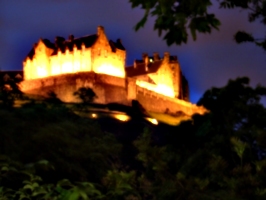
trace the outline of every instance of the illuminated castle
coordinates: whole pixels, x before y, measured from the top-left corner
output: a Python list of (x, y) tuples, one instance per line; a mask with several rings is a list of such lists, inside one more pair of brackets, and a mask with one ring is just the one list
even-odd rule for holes
[(74, 38), (74, 36), (70, 35), (68, 40), (66, 40), (62, 37), (56, 37), (55, 44), (46, 39), (40, 39), (27, 56), (23, 63), (24, 71), (24, 80), (29, 80), (34, 79), (69, 73), (89, 72), (101, 73), (125, 78), (125, 66), (126, 52), (119, 39), (117, 42), (109, 41), (108, 40), (104, 32), (104, 28), (99, 25), (97, 34), (87, 36), (79, 38)]
[(107, 39), (103, 26), (97, 27), (97, 34), (76, 38), (72, 35), (66, 40), (61, 37), (56, 37), (54, 44), (46, 39), (41, 39), (36, 43), (23, 62), (24, 80), (21, 84), (21, 89), (26, 93), (38, 94), (44, 95), (51, 91), (55, 92), (60, 99), (66, 102), (73, 102), (78, 101), (73, 95), (74, 91), (81, 87), (92, 87), (98, 97), (96, 103), (106, 103), (115, 102), (129, 105), (132, 100), (137, 100), (148, 110), (158, 112), (164, 112), (166, 111), (177, 112), (181, 111), (190, 114), (197, 112), (201, 112), (197, 106), (188, 102), (189, 98), (188, 93), (188, 84), (185, 78), (182, 74), (178, 60), (176, 56), (170, 56), (169, 53), (165, 53), (162, 59), (157, 52), (151, 58), (146, 54), (142, 54), (142, 60), (135, 60), (133, 66), (125, 67), (126, 51), (119, 39), (115, 42)]

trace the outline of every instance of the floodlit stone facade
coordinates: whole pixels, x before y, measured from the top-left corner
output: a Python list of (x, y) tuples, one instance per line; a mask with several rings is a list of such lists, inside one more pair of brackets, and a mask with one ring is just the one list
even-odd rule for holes
[(126, 67), (126, 73), (127, 77), (136, 78), (136, 84), (139, 86), (163, 95), (174, 98), (182, 99), (187, 101), (189, 100), (188, 89), (188, 84), (186, 78), (182, 74), (178, 60), (176, 56), (172, 56), (167, 52), (165, 52), (164, 57), (160, 58), (159, 54), (155, 52), (152, 57), (148, 56), (145, 52), (142, 56), (142, 60), (135, 60), (133, 66)]
[(34, 46), (26, 58), (23, 63), (24, 80), (29, 80), (64, 74), (70, 73), (87, 72), (92, 72), (112, 75), (119, 77), (125, 77), (125, 66), (126, 52), (119, 39), (117, 42), (109, 41), (106, 36), (103, 27), (99, 26), (96, 34), (79, 38), (75, 38), (71, 34), (67, 40), (61, 37), (55, 37), (55, 44), (46, 39), (40, 39)]
[(95, 92), (98, 97), (95, 103), (113, 103), (113, 102), (130, 105), (132, 100), (138, 100), (147, 110), (157, 112), (184, 112), (190, 115), (193, 113), (204, 113), (205, 109), (197, 107), (189, 102), (189, 96), (188, 83), (186, 79), (182, 74), (178, 60), (176, 56), (171, 56), (166, 52), (161, 59), (157, 52), (152, 56), (148, 56), (145, 52), (140, 60), (135, 60), (132, 66), (125, 67), (126, 51), (124, 47), (119, 39), (115, 42), (108, 40), (103, 27), (99, 26), (96, 34), (77, 38), (71, 35), (67, 40), (61, 37), (56, 37), (54, 44), (46, 39), (40, 39), (33, 47), (23, 62), (24, 80), (20, 85), (23, 92), (33, 94), (45, 96), (49, 92), (55, 92), (59, 98), (65, 102), (76, 102), (79, 100), (72, 94), (81, 87), (91, 87)]

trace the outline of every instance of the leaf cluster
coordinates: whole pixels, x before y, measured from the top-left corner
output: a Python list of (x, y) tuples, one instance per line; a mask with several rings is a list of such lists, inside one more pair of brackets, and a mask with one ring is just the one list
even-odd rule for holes
[(2, 103), (1, 107), (2, 106), (9, 108), (12, 108), (14, 104), (15, 100), (19, 99), (23, 99), (23, 94), (20, 89), (18, 84), (19, 82), (19, 81), (15, 79), (15, 80), (9, 78), (8, 80), (4, 79), (0, 80), (0, 102)]
[(199, 105), (203, 105), (209, 109), (210, 113), (203, 116), (194, 116), (192, 121), (187, 121), (167, 132), (163, 132), (164, 144), (154, 143), (152, 133), (148, 131), (138, 138), (134, 143), (138, 150), (138, 154), (136, 158), (142, 162), (144, 169), (138, 179), (140, 185), (138, 191), (144, 196), (148, 196), (152, 199), (260, 199), (264, 199), (266, 183), (264, 178), (266, 166), (265, 157), (261, 156), (262, 152), (265, 152), (265, 147), (262, 136), (266, 134), (265, 119), (266, 110), (260, 102), (260, 97), (266, 95), (264, 87), (260, 86), (253, 88), (249, 87), (249, 79), (244, 77), (234, 80), (230, 80), (226, 86), (222, 88), (213, 88), (205, 93), (201, 100), (199, 101)]
[(135, 31), (144, 26), (149, 16), (152, 16), (156, 18), (154, 26), (154, 30), (158, 31), (159, 37), (163, 33), (165, 33), (164, 38), (168, 45), (186, 43), (188, 38), (188, 34), (187, 29), (189, 29), (191, 33), (193, 40), (196, 40), (197, 33), (210, 33), (213, 28), (217, 29), (220, 24), (219, 20), (215, 16), (215, 15), (208, 12), (208, 7), (212, 5), (211, 0), (202, 0), (198, 1), (192, 0), (154, 0), (144, 1), (134, 0), (130, 0), (133, 8), (139, 6), (141, 6), (145, 11), (144, 17), (139, 21), (135, 27)]
[[(39, 161), (30, 165), (24, 165), (20, 163), (15, 163), (9, 158), (5, 156), (1, 156), (0, 169), (0, 184), (1, 182), (0, 191), (0, 199), (4, 199), (35, 200), (42, 200), (46, 199), (55, 200), (60, 200), (67, 199), (65, 200), (92, 199), (102, 199), (103, 196), (99, 190), (95, 186), (95, 184), (88, 182), (79, 182), (73, 183), (67, 179), (63, 179), (54, 183), (45, 183), (41, 176), (36, 175), (36, 171), (40, 168), (54, 168), (48, 161), (44, 160)], [(15, 184), (18, 187), (14, 187)], [(14, 175), (16, 177), (14, 180)]]
[[(253, 22), (257, 20), (258, 20), (264, 25), (266, 25), (266, 2), (263, 0), (221, 0), (220, 3), (221, 8), (225, 8), (230, 9), (238, 8), (242, 10), (247, 10), (249, 13), (248, 18), (249, 22)], [(236, 33), (234, 37), (237, 43), (250, 42), (252, 42), (266, 50), (266, 36), (263, 37), (265, 38), (259, 38), (252, 35), (252, 34), (242, 30)]]
[(84, 104), (92, 103), (97, 97), (94, 91), (92, 91), (94, 90), (88, 87), (82, 87), (80, 88), (76, 91), (75, 91), (73, 95), (78, 97)]
[[(173, 44), (180, 45), (187, 42), (189, 33), (189, 30), (194, 41), (196, 39), (198, 33), (210, 33), (214, 29), (218, 29), (220, 25), (220, 21), (216, 17), (214, 13), (209, 13), (208, 9), (212, 6), (212, 2), (209, 0), (147, 0), (143, 1), (137, 0), (130, 0), (132, 8), (140, 7), (145, 11), (143, 18), (136, 24), (135, 29), (136, 31), (144, 26), (149, 17), (155, 17), (154, 30), (158, 31), (158, 35), (160, 36), (164, 33), (164, 39), (169, 46)], [(259, 20), (264, 25), (266, 25), (266, 4), (265, 0), (219, 0), (220, 8), (231, 9), (240, 9), (249, 11), (248, 19), (250, 23)], [(264, 37), (261, 38), (253, 36), (252, 34), (242, 30), (239, 30), (234, 36), (237, 43), (248, 42), (252, 42), (266, 50), (266, 38), (264, 32)]]
[(99, 181), (105, 172), (110, 166), (110, 159), (118, 154), (121, 147), (116, 141), (113, 135), (104, 133), (96, 123), (90, 119), (77, 116), (70, 109), (63, 107), (49, 107), (45, 104), (39, 104), (35, 103), (25, 107), (13, 109), (12, 111), (4, 109), (0, 110), (0, 133), (1, 137), (0, 146), (0, 153), (7, 155), (13, 159), (24, 163), (35, 162), (43, 159), (48, 160), (54, 165), (56, 170), (50, 172), (46, 179), (52, 181), (68, 177), (68, 179), (78, 181), (91, 179)]

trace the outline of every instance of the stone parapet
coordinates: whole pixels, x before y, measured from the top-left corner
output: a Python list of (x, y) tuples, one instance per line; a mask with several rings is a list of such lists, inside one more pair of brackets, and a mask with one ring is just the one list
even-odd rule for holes
[(95, 100), (96, 103), (109, 103), (114, 102), (126, 105), (130, 105), (131, 100), (135, 99), (148, 111), (163, 113), (174, 113), (182, 112), (190, 116), (197, 113), (202, 115), (208, 111), (204, 108), (183, 100), (166, 96), (147, 89), (143, 87), (136, 85), (135, 79), (131, 78), (126, 79), (108, 75), (91, 72), (81, 72), (83, 73), (67, 74), (24, 81), (20, 83), (21, 90), (25, 93), (45, 96), (50, 92), (54, 92), (63, 102), (79, 102), (80, 100), (72, 94), (82, 87), (89, 87), (93, 89), (97, 96)]
[(20, 83), (20, 87), (23, 92), (24, 92), (35, 89), (57, 85), (62, 84), (67, 84), (71, 82), (75, 83), (80, 84), (81, 87), (93, 85), (95, 83), (103, 83), (117, 86), (121, 87), (125, 87), (126, 86), (125, 79), (123, 78), (108, 75), (102, 74), (97, 74), (93, 72), (79, 72), (81, 73), (69, 74), (59, 75), (42, 78), (23, 81)]
[(147, 110), (155, 112), (163, 113), (167, 112), (174, 113), (180, 112), (180, 111), (190, 116), (197, 113), (197, 114), (201, 114), (201, 115), (207, 112), (208, 112), (204, 107), (196, 105), (186, 101), (162, 95), (138, 86), (137, 87), (137, 99), (143, 107)]
[(24, 81), (20, 83), (20, 87), (22, 91), (27, 94), (32, 94), (46, 97), (49, 92), (54, 92), (62, 101), (67, 102), (80, 102), (73, 94), (77, 90), (82, 87), (89, 87), (93, 89), (97, 96), (95, 103), (103, 103), (118, 102), (128, 104), (127, 100), (126, 87), (125, 79), (108, 75), (102, 74), (97, 74), (93, 72), (81, 72), (83, 73), (68, 74), (53, 76), (42, 78)]

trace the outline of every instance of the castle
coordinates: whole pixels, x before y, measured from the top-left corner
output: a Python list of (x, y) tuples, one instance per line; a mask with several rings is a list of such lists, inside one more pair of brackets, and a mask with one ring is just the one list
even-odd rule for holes
[(166, 51), (162, 59), (157, 52), (152, 57), (144, 53), (141, 60), (135, 60), (132, 66), (125, 67), (126, 55), (126, 50), (119, 38), (116, 42), (108, 40), (103, 27), (99, 26), (96, 34), (76, 38), (72, 35), (66, 40), (62, 37), (56, 37), (54, 44), (46, 39), (40, 39), (33, 47), (23, 62), (24, 81), (20, 84), (23, 92), (31, 94), (46, 95), (50, 91), (54, 92), (62, 101), (69, 102), (77, 102), (78, 100), (73, 94), (79, 87), (91, 87), (97, 95), (96, 103), (110, 103), (114, 102), (126, 105), (130, 105), (132, 100), (137, 100), (143, 107), (149, 111), (158, 112), (182, 112), (191, 115), (195, 113), (204, 114), (205, 110), (189, 102), (188, 82), (182, 74), (178, 60), (176, 56), (171, 56)]

